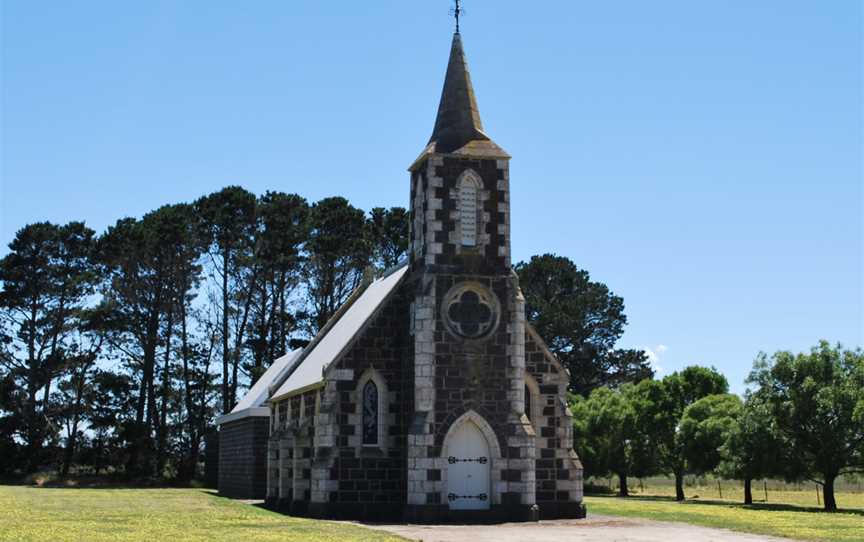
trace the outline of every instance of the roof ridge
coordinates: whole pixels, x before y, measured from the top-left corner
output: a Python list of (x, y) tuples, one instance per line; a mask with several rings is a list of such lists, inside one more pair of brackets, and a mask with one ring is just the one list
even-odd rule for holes
[(329, 331), (342, 317), (353, 304), (373, 282), (364, 280), (353, 290), (351, 294), (329, 319), (291, 365), (289, 369), (279, 376), (268, 388), (268, 401), (273, 395), (291, 376), (322, 339), (326, 336)]

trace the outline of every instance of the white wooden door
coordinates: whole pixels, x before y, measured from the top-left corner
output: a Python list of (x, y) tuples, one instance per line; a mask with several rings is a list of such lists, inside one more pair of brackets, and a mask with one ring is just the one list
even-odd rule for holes
[(491, 462), (488, 443), (478, 427), (470, 421), (460, 425), (451, 436), (448, 446), (447, 495), (450, 509), (457, 510), (480, 510), (489, 508), (491, 499), (490, 484), (490, 468)]

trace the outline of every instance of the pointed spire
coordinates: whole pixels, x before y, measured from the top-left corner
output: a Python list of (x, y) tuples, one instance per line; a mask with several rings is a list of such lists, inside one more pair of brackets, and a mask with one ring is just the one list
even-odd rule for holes
[(458, 32), (454, 34), (447, 71), (436, 121), (430, 143), (435, 145), (435, 152), (450, 153), (458, 150), (475, 141), (486, 141), (499, 152), (503, 153), (483, 131), (483, 127), (460, 35)]

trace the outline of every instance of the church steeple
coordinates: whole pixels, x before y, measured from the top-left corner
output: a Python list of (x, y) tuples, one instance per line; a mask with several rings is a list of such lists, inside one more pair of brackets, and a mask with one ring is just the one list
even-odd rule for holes
[(481, 155), (485, 157), (496, 158), (510, 157), (494, 143), (484, 131), (463, 47), (460, 33), (456, 32), (453, 37), (448, 65), (435, 125), (426, 152)]
[(409, 168), (411, 175), (412, 255), (411, 262), (413, 268), (430, 273), (444, 272), (458, 274), (509, 276), (511, 266), (510, 258), (509, 155), (484, 132), (460, 33), (456, 32), (453, 38), (444, 84), (433, 133), (425, 149)]

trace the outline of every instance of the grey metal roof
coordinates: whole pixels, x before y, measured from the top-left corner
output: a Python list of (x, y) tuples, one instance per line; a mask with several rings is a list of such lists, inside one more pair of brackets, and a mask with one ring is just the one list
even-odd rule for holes
[(333, 325), (324, 329), (323, 334), (310, 344), (297, 366), (284, 382), (272, 395), (271, 400), (314, 386), (323, 380), (323, 373), (327, 366), (338, 358), (365, 324), (396, 288), (409, 269), (406, 265), (368, 285)]
[(243, 397), (229, 414), (219, 417), (216, 421), (217, 425), (251, 416), (269, 416), (269, 411), (266, 402), (268, 398), (268, 389), (270, 385), (280, 379), (289, 369), (302, 352), (302, 349), (296, 349), (275, 360), (272, 364)]

